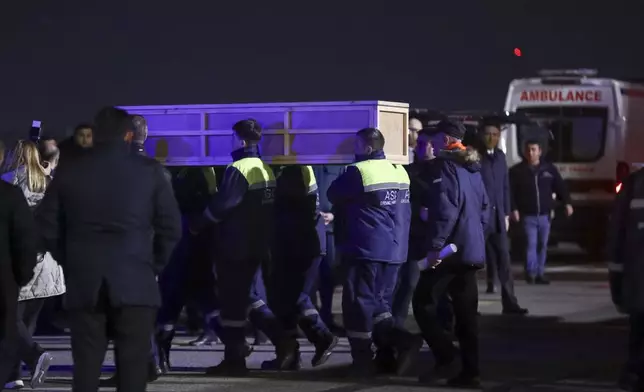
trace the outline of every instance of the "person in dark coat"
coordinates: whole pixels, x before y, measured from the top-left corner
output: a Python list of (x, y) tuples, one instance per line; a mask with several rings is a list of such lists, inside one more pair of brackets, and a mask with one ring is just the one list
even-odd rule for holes
[(426, 201), (434, 170), (435, 158), (432, 146), (433, 131), (429, 129), (424, 129), (417, 133), (416, 146), (414, 153), (414, 162), (407, 167), (409, 173), (410, 181), (411, 222), (410, 227), (408, 253), (407, 261), (401, 265), (392, 303), (392, 314), (398, 326), (403, 328), (408, 317), (409, 307), (419, 276), (418, 261), (425, 258), (428, 250), (426, 249), (427, 217), (422, 211), (428, 207), (422, 204)]
[(102, 364), (110, 333), (114, 338), (119, 390), (146, 391), (150, 339), (160, 298), (156, 277), (163, 269), (181, 235), (180, 213), (170, 185), (164, 176), (164, 168), (155, 160), (131, 153), (132, 124), (126, 111), (108, 106), (97, 113), (95, 120), (95, 144), (91, 154), (80, 155), (74, 163), (57, 173), (35, 215), (46, 247), (62, 265), (67, 282), (65, 305), (70, 314), (72, 356), (74, 357), (73, 390), (93, 391), (98, 390)]
[(343, 173), (345, 169), (345, 165), (314, 165), (313, 169), (318, 186), (320, 203), (320, 214), (324, 222), (326, 234), (326, 252), (321, 261), (317, 289), (319, 295), (320, 309), (319, 311), (323, 321), (332, 331), (340, 330), (333, 318), (332, 309), (334, 292), (338, 282), (336, 282), (336, 273), (338, 262), (334, 232), (334, 223), (335, 217), (332, 211), (333, 207), (326, 194), (328, 189), (335, 179)]
[(482, 147), (479, 151), (481, 158), (481, 174), (490, 203), (490, 219), (486, 235), (487, 293), (495, 293), (495, 282), (497, 275), (500, 284), (503, 310), (503, 314), (515, 314), (522, 315), (527, 313), (527, 309), (521, 308), (514, 292), (514, 284), (512, 275), (507, 232), (509, 228), (510, 210), (510, 187), (508, 170), (505, 154), (498, 147), (501, 130), (501, 124), (489, 121), (484, 123), (481, 131)]
[(644, 390), (644, 284), (644, 264), (643, 251), (644, 236), (641, 226), (644, 219), (644, 169), (640, 169), (628, 177), (624, 182), (616, 198), (612, 215), (611, 222), (608, 258), (609, 262), (609, 275), (612, 299), (620, 312), (628, 314), (630, 330), (629, 336), (627, 360), (619, 381), (620, 387), (625, 390), (640, 391)]
[[(139, 115), (130, 115), (130, 120), (132, 124), (133, 133), (131, 145), (131, 150), (134, 155), (147, 156), (144, 148), (144, 144), (147, 138), (148, 130), (147, 123), (144, 117)], [(148, 364), (148, 382), (156, 381), (161, 374), (166, 373), (168, 369), (163, 366), (165, 362), (161, 360), (159, 353), (158, 345), (154, 334), (151, 338), (151, 345), (150, 356)], [(78, 146), (84, 149), (91, 148), (93, 143), (91, 126), (87, 135), (87, 128), (89, 125), (80, 124), (75, 130), (74, 139)], [(108, 379), (105, 384), (109, 385), (117, 383), (118, 374), (116, 372), (112, 378)], [(169, 171), (164, 168), (164, 174), (169, 181), (171, 178)]]
[(32, 279), (37, 261), (36, 232), (32, 214), (20, 189), (3, 181), (0, 181), (0, 353), (0, 386), (4, 386), (10, 379), (16, 363), (20, 357), (18, 342), (17, 311), (19, 289)]
[[(476, 272), (485, 265), (485, 240), (484, 233), (489, 217), (489, 202), (480, 173), (480, 160), (476, 150), (464, 147), (461, 142), (465, 134), (465, 127), (459, 122), (443, 121), (437, 125), (437, 133), (442, 135), (443, 142), (438, 156), (426, 203), (427, 209), (427, 242), (429, 268), (422, 272), (412, 301), (414, 314), (422, 335), (432, 350), (436, 361), (435, 375), (451, 378), (449, 384), (454, 386), (479, 387), (478, 330), (477, 312), (478, 302), (478, 292)], [(458, 350), (444, 330), (437, 314), (437, 308), (446, 293), (450, 295), (457, 326), (456, 335), (460, 344), (461, 368), (457, 376), (453, 378), (456, 368)], [(440, 260), (440, 251), (451, 242), (458, 247), (458, 252), (446, 260)]]
[(510, 169), (511, 202), (512, 206), (511, 218), (523, 226), (526, 242), (526, 281), (530, 284), (550, 284), (545, 275), (545, 267), (547, 256), (547, 248), (551, 223), (551, 213), (554, 207), (553, 193), (565, 206), (565, 214), (570, 217), (573, 213), (573, 209), (567, 188), (556, 166), (541, 159), (543, 150), (541, 144), (538, 140), (529, 140), (525, 142), (524, 160)]

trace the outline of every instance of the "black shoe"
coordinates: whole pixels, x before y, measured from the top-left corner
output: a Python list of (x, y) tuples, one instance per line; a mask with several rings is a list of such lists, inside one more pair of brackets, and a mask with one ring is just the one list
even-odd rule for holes
[(158, 364), (159, 368), (164, 375), (169, 372), (171, 368), (169, 358), (173, 339), (175, 334), (175, 330), (167, 331), (164, 330), (157, 333), (156, 338), (155, 336), (158, 350)]
[(504, 307), (502, 313), (506, 315), (524, 315), (528, 314), (528, 310), (517, 305), (509, 307)]
[(276, 352), (275, 365), (277, 369), (285, 370), (289, 369), (293, 367), (293, 362), (300, 362), (300, 357), (299, 344), (296, 339), (286, 339), (278, 343), (275, 349)]
[(396, 359), (395, 354), (392, 350), (378, 350), (375, 355), (374, 362), (376, 373), (380, 375), (392, 375), (396, 374), (398, 366)]
[(397, 375), (402, 376), (410, 372), (415, 364), (416, 360), (424, 342), (422, 336), (416, 336), (410, 334), (403, 346), (397, 348), (398, 353), (397, 360), (397, 369), (396, 371)]
[(271, 360), (263, 361), (261, 365), (261, 370), (276, 371), (297, 371), (301, 370), (302, 366), (301, 356), (299, 350), (293, 357), (290, 363), (286, 364), (286, 366), (282, 367), (282, 362), (279, 357)]
[(148, 376), (147, 381), (148, 383), (156, 381), (163, 373), (160, 368), (152, 359), (148, 364)]
[(451, 379), (458, 373), (459, 369), (459, 364), (457, 360), (453, 360), (447, 363), (435, 366), (432, 372), (422, 373), (418, 378), (419, 383), (427, 384), (433, 383), (440, 379)]
[(487, 285), (486, 293), (488, 294), (492, 294), (496, 293), (496, 289), (494, 285), (495, 284), (489, 283)]
[(238, 359), (232, 360), (228, 359), (224, 359), (218, 365), (206, 368), (206, 375), (218, 376), (227, 377), (243, 377), (248, 375), (249, 371), (246, 365), (245, 359)]
[(219, 344), (222, 342), (217, 335), (212, 332), (205, 332), (194, 340), (190, 341), (188, 344), (191, 346), (199, 347), (202, 346), (210, 346), (214, 344)]
[(315, 344), (315, 353), (311, 361), (312, 366), (314, 367), (322, 365), (328, 360), (332, 353), (333, 349), (338, 345), (339, 339), (335, 336), (331, 335), (322, 342)]
[(452, 387), (468, 389), (480, 389), (481, 385), (480, 378), (475, 376), (469, 376), (461, 374), (447, 381), (447, 385)]
[(373, 360), (369, 359), (370, 360), (360, 360), (358, 361), (354, 360), (349, 369), (347, 376), (350, 378), (355, 379), (366, 380), (371, 381), (373, 377), (377, 375), (376, 365)]
[(550, 283), (549, 279), (548, 281), (544, 276), (537, 276), (534, 282), (537, 284), (542, 285), (549, 285)]

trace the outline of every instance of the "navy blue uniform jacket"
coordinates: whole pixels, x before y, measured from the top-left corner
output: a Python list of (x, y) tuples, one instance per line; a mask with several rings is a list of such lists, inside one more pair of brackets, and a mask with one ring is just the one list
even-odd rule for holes
[(384, 152), (378, 151), (368, 156), (358, 158), (356, 163), (347, 167), (346, 171), (333, 182), (327, 193), (330, 202), (333, 203), (337, 218), (335, 230), (336, 244), (347, 258), (367, 261), (393, 263), (397, 253), (395, 212), (397, 208), (397, 202), (400, 176), (395, 166), (385, 159)]
[(525, 160), (510, 169), (511, 198), (512, 210), (518, 210), (520, 214), (532, 216), (543, 215), (549, 215), (554, 206), (553, 193), (565, 204), (570, 204), (571, 200), (564, 182), (558, 170), (552, 163), (546, 162), (542, 162), (536, 166), (532, 166)]
[(294, 166), (283, 167), (277, 177), (277, 184), (275, 196), (275, 232), (278, 233), (275, 238), (278, 254), (282, 254), (284, 248), (290, 248), (288, 253), (300, 258), (305, 258), (318, 256), (326, 252), (326, 235), (325, 226), (319, 210), (319, 192), (314, 173), (310, 166)]
[(453, 243), (458, 247), (458, 253), (451, 257), (469, 265), (483, 266), (485, 262), (485, 238), (484, 231), (488, 223), (489, 215), (489, 202), (480, 173), (480, 166), (479, 155), (474, 149), (457, 149), (442, 151), (435, 166), (436, 172), (429, 192), (428, 209), (428, 226), (430, 249), (435, 251), (440, 250), (448, 244)]
[(489, 200), (490, 206), (490, 221), (488, 227), (488, 231), (496, 233), (506, 233), (505, 218), (510, 215), (511, 209), (509, 175), (506, 160), (506, 156), (500, 149), (496, 148), (491, 154), (486, 151), (480, 151), (481, 157), (481, 174)]
[(274, 229), (273, 214), (275, 186), (275, 178), (272, 169), (260, 159), (260, 155), (256, 146), (236, 150), (232, 153), (233, 163), (227, 167), (223, 175), (218, 191), (213, 196), (204, 212), (204, 217), (214, 223), (218, 223), (217, 230), (218, 241), (216, 245), (222, 258), (234, 261), (245, 261), (251, 259), (264, 260), (268, 257)]

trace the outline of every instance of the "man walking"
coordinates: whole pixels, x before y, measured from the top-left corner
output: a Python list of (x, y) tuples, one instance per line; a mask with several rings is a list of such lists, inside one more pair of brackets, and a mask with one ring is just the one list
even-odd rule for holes
[[(450, 378), (449, 384), (453, 386), (479, 387), (478, 328), (477, 312), (478, 302), (478, 291), (476, 273), (485, 264), (485, 245), (484, 230), (487, 223), (489, 212), (487, 195), (479, 172), (480, 168), (478, 153), (472, 149), (466, 149), (461, 142), (465, 134), (465, 129), (462, 124), (443, 120), (437, 127), (437, 134), (442, 136), (442, 144), (435, 138), (436, 147), (442, 150), (439, 154), (428, 194), (427, 207), (428, 249), (427, 260), (430, 264), (430, 268), (422, 272), (412, 302), (414, 314), (422, 335), (433, 352), (436, 362), (435, 376)], [(450, 296), (456, 320), (456, 336), (459, 342), (458, 351), (444, 330), (437, 314), (437, 309), (446, 292)], [(459, 251), (448, 260), (440, 260), (440, 250), (450, 243), (454, 243)], [(460, 349), (461, 369), (457, 376), (453, 378), (456, 369), (456, 358)]]
[(510, 204), (510, 190), (509, 177), (505, 154), (498, 147), (501, 130), (500, 123), (488, 121), (483, 124), (481, 136), (483, 147), (479, 152), (481, 156), (481, 174), (490, 203), (490, 219), (486, 234), (487, 294), (495, 293), (495, 282), (497, 275), (500, 284), (503, 310), (503, 314), (515, 314), (522, 315), (527, 313), (527, 309), (519, 307), (514, 291), (514, 286), (510, 260), (507, 233), (509, 226)]
[(552, 163), (542, 161), (542, 146), (537, 140), (529, 140), (525, 143), (524, 160), (510, 169), (510, 180), (512, 199), (512, 219), (522, 224), (526, 239), (526, 281), (530, 284), (550, 284), (544, 275), (551, 221), (551, 213), (554, 206), (553, 193), (564, 202), (566, 216), (570, 216), (574, 213), (570, 197), (563, 180), (558, 170)]
[(37, 212), (37, 222), (41, 228), (46, 247), (62, 264), (68, 284), (65, 307), (70, 311), (72, 353), (74, 361), (73, 391), (98, 391), (102, 363), (110, 336), (118, 348), (115, 359), (118, 375), (118, 390), (145, 391), (147, 382), (150, 339), (160, 298), (156, 277), (166, 264), (181, 235), (181, 222), (178, 208), (169, 183), (164, 176), (163, 167), (154, 160), (130, 153), (134, 127), (126, 111), (108, 106), (95, 116), (95, 146), (92, 153), (79, 156), (75, 165), (66, 166), (52, 182)]

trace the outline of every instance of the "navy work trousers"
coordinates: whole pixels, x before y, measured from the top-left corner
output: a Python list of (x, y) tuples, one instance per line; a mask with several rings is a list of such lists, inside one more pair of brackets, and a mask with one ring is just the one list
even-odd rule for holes
[(327, 231), (326, 234), (326, 254), (322, 256), (319, 266), (318, 282), (317, 291), (319, 292), (320, 304), (320, 315), (325, 324), (330, 326), (333, 322), (332, 306), (333, 308), (333, 298), (335, 291), (336, 284), (335, 269), (338, 263), (333, 232)]
[(343, 291), (342, 305), (344, 325), (349, 339), (353, 359), (361, 361), (370, 359), (373, 355), (372, 348), (372, 342), (379, 348), (385, 348), (391, 345), (390, 340), (394, 326), (394, 322), (388, 300), (391, 296), (391, 288), (394, 284), (399, 266), (398, 264), (394, 264), (354, 259), (345, 259), (345, 281)]
[(322, 256), (313, 257), (309, 256), (300, 257), (296, 254), (278, 253), (278, 257), (274, 259), (276, 287), (280, 289), (275, 306), (275, 311), (281, 322), (286, 334), (292, 337), (297, 337), (297, 330), (298, 324), (309, 341), (315, 343), (328, 336), (330, 332), (313, 303), (310, 294), (316, 285)]
[(228, 359), (241, 359), (245, 357), (246, 350), (245, 331), (247, 317), (255, 327), (265, 333), (274, 345), (277, 344), (282, 335), (281, 327), (278, 321), (266, 303), (266, 292), (261, 270), (262, 261), (258, 258), (240, 260), (217, 258), (216, 263), (220, 303), (220, 320), (222, 328), (221, 338), (226, 346), (225, 354)]
[[(206, 318), (218, 312), (219, 306), (217, 295), (215, 288), (216, 282), (210, 249), (210, 245), (207, 241), (212, 238), (212, 234), (209, 230), (196, 236), (191, 235), (184, 229), (184, 234), (176, 248), (168, 264), (159, 278), (159, 283), (162, 300), (162, 306), (159, 310), (157, 317), (157, 325), (167, 328), (174, 327), (184, 306), (191, 302), (196, 304)], [(215, 324), (211, 323), (205, 327), (213, 327), (217, 329)]]
[(254, 277), (251, 288), (249, 302), (250, 300), (249, 319), (254, 328), (264, 333), (269, 339), (273, 345), (277, 345), (283, 336), (282, 327), (277, 318), (267, 304), (267, 296), (262, 267), (260, 266), (257, 270)]

